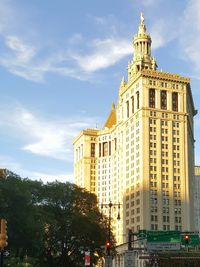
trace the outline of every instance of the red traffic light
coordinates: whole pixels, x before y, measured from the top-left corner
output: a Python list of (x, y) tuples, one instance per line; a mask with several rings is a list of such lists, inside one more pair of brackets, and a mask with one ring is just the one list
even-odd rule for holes
[(186, 240), (184, 241), (189, 241), (189, 235), (187, 233), (184, 238)]
[(110, 248), (110, 244), (111, 245), (109, 241), (107, 241), (106, 244), (107, 249), (109, 246)]

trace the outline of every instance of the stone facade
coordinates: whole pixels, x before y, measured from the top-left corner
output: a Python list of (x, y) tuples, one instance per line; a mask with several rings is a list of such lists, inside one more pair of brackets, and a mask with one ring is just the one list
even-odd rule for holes
[[(194, 151), (193, 118), (196, 113), (193, 102), (189, 78), (157, 70), (156, 60), (151, 55), (151, 38), (146, 29), (142, 13), (138, 31), (133, 40), (133, 58), (128, 64), (128, 79), (122, 78), (119, 90), (118, 102), (115, 108), (114, 103), (103, 129), (85, 129), (74, 139), (74, 175), (76, 184), (96, 194), (99, 202), (105, 204), (111, 201), (116, 204), (112, 209), (112, 226), (118, 244), (124, 243), (127, 235), (127, 230), (131, 229), (135, 232), (140, 229), (163, 230), (195, 230), (193, 219), (194, 215), (193, 201)], [(119, 212), (121, 220), (116, 219)], [(104, 212), (108, 214), (108, 209), (104, 208)]]

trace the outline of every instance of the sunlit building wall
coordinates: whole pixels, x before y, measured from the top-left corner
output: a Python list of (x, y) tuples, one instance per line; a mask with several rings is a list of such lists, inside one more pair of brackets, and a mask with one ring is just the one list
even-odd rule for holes
[(200, 232), (200, 166), (195, 166), (195, 172), (194, 189), (194, 200), (195, 216), (195, 222), (196, 230)]
[(118, 243), (124, 242), (128, 228), (136, 232), (140, 229), (163, 230), (194, 230), (194, 196), (193, 192), (194, 162), (194, 149), (193, 118), (196, 113), (193, 102), (189, 78), (157, 70), (157, 64), (151, 53), (151, 38), (146, 29), (143, 14), (141, 14), (141, 19), (137, 33), (133, 39), (133, 58), (128, 64), (128, 76), (127, 81), (123, 77), (120, 86), (117, 107), (113, 103), (110, 114), (102, 130), (88, 129), (82, 131), (74, 141), (74, 169), (75, 183), (97, 194), (99, 203), (109, 203), (109, 201), (122, 204), (120, 210), (122, 220), (116, 220), (118, 211), (117, 207), (112, 211), (113, 229)]

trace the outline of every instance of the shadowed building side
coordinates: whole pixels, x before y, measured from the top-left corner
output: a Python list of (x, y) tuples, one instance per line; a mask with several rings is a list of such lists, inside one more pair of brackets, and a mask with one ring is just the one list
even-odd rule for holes
[(99, 203), (121, 203), (120, 216), (121, 220), (117, 220), (118, 210), (112, 209), (112, 226), (118, 244), (124, 243), (129, 228), (135, 232), (140, 229), (161, 230), (177, 230), (184, 231), (195, 230), (193, 219), (194, 215), (194, 139), (193, 118), (196, 114), (193, 101), (189, 78), (157, 70), (157, 64), (155, 58), (151, 54), (151, 37), (147, 32), (143, 15), (142, 13), (137, 34), (133, 39), (133, 58), (128, 64), (127, 82), (123, 77), (119, 87), (118, 101), (116, 107), (112, 103), (112, 109), (103, 129), (87, 129), (81, 132), (74, 141), (74, 149), (75, 153), (74, 168), (75, 183), (97, 194)]

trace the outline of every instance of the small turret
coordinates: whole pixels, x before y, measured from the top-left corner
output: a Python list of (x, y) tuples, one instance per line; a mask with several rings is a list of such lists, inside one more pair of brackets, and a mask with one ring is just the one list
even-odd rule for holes
[(123, 76), (120, 84), (120, 89), (122, 89), (126, 86), (126, 82), (124, 77)]
[(145, 14), (141, 13), (140, 20), (140, 25), (139, 23), (138, 31), (133, 40), (134, 55), (133, 60), (129, 63), (128, 68), (128, 77), (130, 78), (139, 71), (143, 70), (144, 69), (149, 69), (156, 70), (157, 66), (155, 58), (152, 58), (151, 53), (151, 38), (146, 29), (144, 15)]

